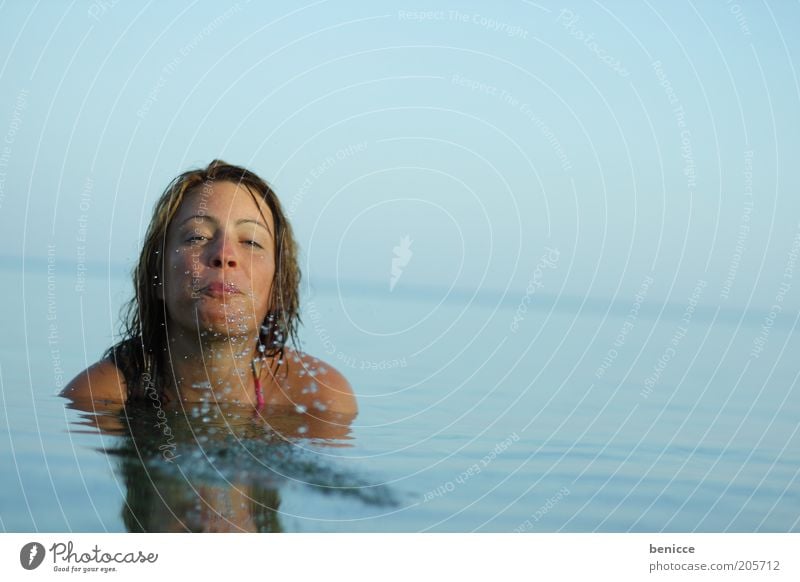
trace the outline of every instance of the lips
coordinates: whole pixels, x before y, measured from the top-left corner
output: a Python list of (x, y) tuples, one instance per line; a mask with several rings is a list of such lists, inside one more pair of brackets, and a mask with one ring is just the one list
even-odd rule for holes
[(205, 286), (202, 290), (205, 294), (216, 297), (219, 297), (229, 295), (241, 294), (241, 292), (235, 284), (228, 282), (224, 283), (220, 282), (212, 282)]

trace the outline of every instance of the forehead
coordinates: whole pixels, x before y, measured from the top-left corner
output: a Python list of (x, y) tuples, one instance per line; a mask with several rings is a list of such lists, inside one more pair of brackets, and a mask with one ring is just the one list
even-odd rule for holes
[(258, 192), (245, 185), (227, 181), (222, 181), (203, 184), (186, 193), (172, 221), (179, 222), (190, 216), (208, 216), (220, 222), (234, 221), (242, 218), (255, 219), (261, 221), (263, 215), (271, 229), (274, 221), (269, 207)]

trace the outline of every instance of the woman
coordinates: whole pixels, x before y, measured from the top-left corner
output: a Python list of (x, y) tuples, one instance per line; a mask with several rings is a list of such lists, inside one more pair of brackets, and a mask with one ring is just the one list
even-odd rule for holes
[(286, 346), (290, 340), (295, 346), (299, 312), (299, 273), (296, 242), (276, 195), (266, 182), (248, 170), (215, 159), (207, 168), (181, 174), (169, 185), (157, 203), (134, 275), (135, 295), (127, 307), (123, 339), (107, 351), (102, 360), (81, 373), (66, 386), (61, 394), (78, 403), (120, 408), (129, 401), (148, 399), (160, 406), (206, 401), (251, 406), (260, 411), (291, 408), (311, 414), (334, 413), (351, 417), (357, 413), (356, 399), (346, 379), (328, 364)]

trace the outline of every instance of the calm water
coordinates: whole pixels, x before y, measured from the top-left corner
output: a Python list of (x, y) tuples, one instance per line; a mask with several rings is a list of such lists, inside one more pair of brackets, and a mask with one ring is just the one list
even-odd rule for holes
[(784, 313), (770, 329), (758, 358), (751, 351), (762, 330), (763, 313), (741, 314), (699, 308), (686, 326), (680, 320), (685, 307), (644, 304), (635, 319), (627, 318), (632, 303), (546, 299), (523, 315), (517, 312), (520, 297), (421, 294), (395, 295), (383, 290), (364, 291), (319, 289), (305, 299), (304, 347), (346, 373), (359, 397), (360, 413), (353, 423), (328, 435), (315, 433), (309, 418), (291, 414), (263, 423), (244, 410), (196, 410), (191, 415), (169, 414), (177, 460), (166, 462), (153, 410), (133, 409), (128, 419), (100, 417), (66, 407), (57, 387), (99, 356), (116, 328), (117, 307), (128, 291), (124, 276), (88, 278), (83, 292), (75, 292), (72, 267), (58, 267), (55, 289), (48, 289), (46, 271), (27, 272), (7, 263), (1, 274), (10, 291), (0, 311), (2, 327), (0, 446), (0, 528), (5, 531), (102, 531), (207, 529), (282, 531), (800, 531), (800, 447), (796, 315)]

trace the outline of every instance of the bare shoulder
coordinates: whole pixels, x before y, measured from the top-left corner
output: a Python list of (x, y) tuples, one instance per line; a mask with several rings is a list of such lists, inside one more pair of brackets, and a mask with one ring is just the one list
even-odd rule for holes
[(357, 403), (353, 389), (347, 379), (335, 368), (326, 362), (306, 353), (286, 348), (285, 353), (285, 359), (289, 383), (295, 394), (296, 401), (300, 401), (308, 406), (313, 403), (322, 404), (328, 411), (355, 415), (358, 411)]
[(90, 402), (95, 403), (99, 402), (113, 404), (124, 404), (127, 392), (126, 382), (123, 375), (113, 362), (109, 360), (101, 360), (80, 373), (61, 391), (60, 395), (71, 399), (76, 402)]

